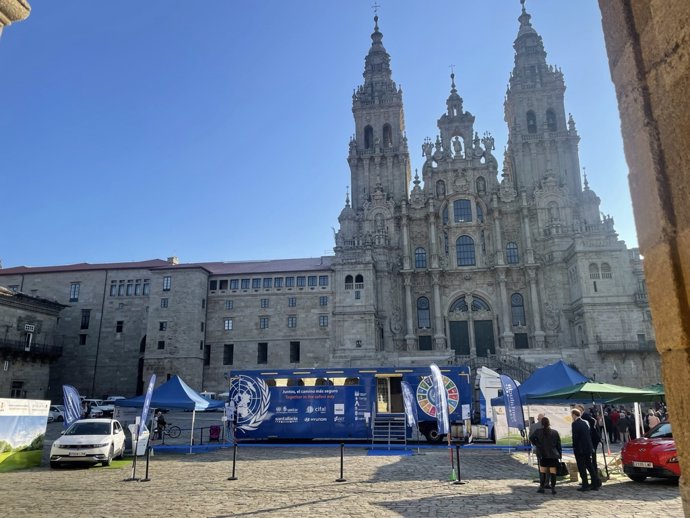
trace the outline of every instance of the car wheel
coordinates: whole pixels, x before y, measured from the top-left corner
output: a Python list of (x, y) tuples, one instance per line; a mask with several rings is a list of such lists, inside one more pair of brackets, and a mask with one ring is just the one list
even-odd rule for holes
[(121, 449), (115, 457), (115, 459), (119, 460), (123, 459), (125, 452), (125, 448), (124, 443)]
[(627, 475), (632, 481), (637, 482), (643, 482), (646, 480), (647, 476), (643, 475), (631, 475), (629, 474)]
[(51, 469), (55, 469), (60, 467), (60, 463), (55, 461), (50, 461), (50, 467)]
[(439, 434), (437, 428), (433, 427), (435, 428), (431, 428), (424, 432), (424, 434), (428, 442), (435, 444), (437, 444), (441, 443), (443, 439), (443, 435)]
[(113, 458), (114, 452), (114, 447), (111, 443), (111, 445), (107, 459), (108, 460), (106, 460), (102, 462), (102, 466), (110, 466)]

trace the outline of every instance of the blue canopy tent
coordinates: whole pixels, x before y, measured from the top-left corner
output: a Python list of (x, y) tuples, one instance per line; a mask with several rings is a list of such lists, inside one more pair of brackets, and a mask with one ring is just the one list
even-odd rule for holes
[[(220, 400), (215, 401), (204, 398), (186, 384), (179, 376), (175, 375), (170, 380), (153, 390), (150, 406), (153, 408), (169, 408), (189, 410), (193, 411), (192, 420), (192, 427), (190, 439), (190, 453), (193, 440), (195, 414), (197, 410), (208, 410), (224, 407), (224, 401)], [(142, 408), (144, 404), (145, 395), (133, 398), (114, 401), (114, 406)]]
[[(562, 388), (589, 381), (585, 376), (566, 364), (562, 359), (556, 362), (538, 369), (518, 387), (518, 392), (520, 396), (520, 400), (523, 404), (532, 403), (543, 403), (543, 401), (537, 400), (533, 400), (532, 397), (536, 396)], [(492, 406), (500, 406), (504, 404), (503, 396), (491, 399)]]

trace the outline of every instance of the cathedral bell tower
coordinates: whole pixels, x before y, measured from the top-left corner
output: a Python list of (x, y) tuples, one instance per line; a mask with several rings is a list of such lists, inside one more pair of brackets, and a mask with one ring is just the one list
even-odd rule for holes
[(364, 82), (353, 94), (353, 113), (355, 121), (355, 135), (351, 138), (348, 160), (351, 169), (352, 209), (359, 212), (379, 187), (396, 203), (406, 200), (411, 179), (410, 164), (404, 125), (402, 90), (393, 82), (390, 66), (390, 57), (382, 43), (383, 36), (378, 27), (378, 16), (374, 16), (375, 26), (371, 36), (372, 45), (365, 59)]
[(531, 16), (526, 10), (522, 0), (522, 12), (518, 19), (520, 23), (518, 34), (514, 42), (515, 56), (504, 105), (506, 122), (509, 129), (508, 157), (512, 171), (518, 172), (513, 179), (518, 190), (525, 188), (530, 195), (545, 177), (552, 177), (572, 195), (578, 194), (582, 190), (579, 173), (578, 144), (579, 140), (572, 117), (566, 118), (564, 103), (565, 84), (562, 72), (557, 67), (547, 64), (542, 38), (531, 25)]

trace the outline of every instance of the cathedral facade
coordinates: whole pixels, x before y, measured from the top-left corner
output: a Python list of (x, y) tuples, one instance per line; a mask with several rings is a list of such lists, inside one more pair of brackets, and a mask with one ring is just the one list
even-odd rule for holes
[[(473, 365), (541, 365), (562, 359), (599, 381), (642, 386), (660, 381), (660, 366), (639, 252), (618, 239), (612, 218), (600, 214), (600, 200), (580, 176), (577, 128), (564, 106), (564, 74), (547, 62), (543, 43), (523, 6), (515, 43), (515, 63), (505, 100), (505, 118), (509, 131), (508, 145), (501, 157), (489, 132), (479, 135), (451, 76), (449, 97), (439, 103), (438, 135), (421, 143), (425, 165), (412, 177), (401, 90), (393, 80), (390, 61), (376, 17), (362, 83), (352, 97), (355, 130), (347, 158), (351, 173), (351, 191), (340, 214), (333, 257), (182, 264), (174, 258), (128, 263), (0, 269), (0, 284), (12, 290), (64, 303), (54, 335), (35, 337), (43, 344), (61, 347), (62, 355), (52, 369), (48, 397), (58, 397), (63, 383), (75, 385), (83, 395), (141, 394), (145, 380), (155, 372), (160, 383), (176, 373), (196, 390), (227, 391), (226, 373), (232, 369), (391, 366), (466, 363)], [(5, 374), (17, 383), (23, 375), (9, 364)]]

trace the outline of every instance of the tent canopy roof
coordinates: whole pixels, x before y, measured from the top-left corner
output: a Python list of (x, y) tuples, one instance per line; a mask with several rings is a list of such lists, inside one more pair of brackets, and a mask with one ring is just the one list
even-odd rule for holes
[(642, 389), (635, 388), (604, 383), (588, 382), (584, 382), (541, 394), (537, 396), (532, 396), (536, 400), (544, 401), (551, 400), (566, 400), (581, 401), (608, 402), (615, 398), (630, 397), (636, 400), (649, 396), (658, 396), (658, 394)]
[[(222, 408), (225, 402), (220, 400), (216, 401), (208, 400), (189, 387), (179, 376), (175, 375), (165, 383), (154, 390), (152, 395), (151, 404), (151, 408), (169, 408), (191, 410), (204, 410), (218, 408)], [(145, 396), (143, 395), (130, 399), (118, 400), (114, 402), (114, 406), (131, 407), (143, 407)]]

